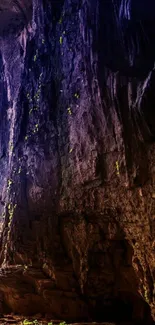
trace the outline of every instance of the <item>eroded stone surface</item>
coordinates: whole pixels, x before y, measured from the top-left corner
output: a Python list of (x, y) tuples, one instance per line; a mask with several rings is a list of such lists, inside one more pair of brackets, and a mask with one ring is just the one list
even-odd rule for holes
[(0, 37), (6, 38), (9, 35), (15, 35), (21, 31), (24, 27), (25, 24), (26, 26), (31, 19), (32, 17), (32, 4), (31, 0), (1, 0), (0, 7)]
[[(155, 131), (154, 118), (154, 73), (155, 43), (154, 39), (155, 21), (146, 1), (137, 5), (131, 0), (127, 9), (127, 1), (73, 0), (47, 1), (33, 0), (33, 16), (27, 23), (21, 18), (21, 27), (13, 32), (3, 33), (0, 42), (0, 201), (2, 232), (0, 242), (0, 262), (2, 267), (0, 273), (1, 311), (13, 312), (28, 315), (40, 312), (52, 315), (52, 319), (64, 319), (68, 321), (91, 321), (124, 322), (129, 321), (142, 324), (151, 324), (155, 318), (154, 283), (155, 272), (154, 247), (154, 221), (155, 217), (154, 182), (155, 149), (154, 140)], [(13, 12), (12, 2), (6, 9)], [(20, 0), (21, 7), (25, 10), (24, 4)], [(153, 12), (153, 3), (149, 4)]]

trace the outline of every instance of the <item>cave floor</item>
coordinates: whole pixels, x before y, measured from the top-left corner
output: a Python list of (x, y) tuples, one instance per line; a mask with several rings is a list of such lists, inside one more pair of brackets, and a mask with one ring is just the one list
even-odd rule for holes
[[(38, 315), (32, 317), (28, 317), (15, 315), (2, 315), (0, 319), (0, 325), (9, 325), (13, 324), (18, 325), (56, 325), (60, 324), (64, 325), (64, 324), (68, 325), (68, 324), (72, 325), (73, 324), (63, 322), (61, 319), (61, 321), (44, 318)], [(133, 323), (129, 322), (114, 323), (108, 322), (103, 322), (99, 323), (95, 322), (89, 323), (82, 322), (80, 323), (74, 323), (74, 325), (134, 325)]]

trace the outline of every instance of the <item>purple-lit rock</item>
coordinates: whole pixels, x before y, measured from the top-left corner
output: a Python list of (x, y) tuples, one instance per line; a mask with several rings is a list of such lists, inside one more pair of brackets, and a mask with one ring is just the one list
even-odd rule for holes
[(153, 1), (113, 0), (35, 0), (31, 1), (13, 0), (9, 2), (2, 0), (0, 6), (0, 210), (1, 215), (0, 264), (0, 308), (2, 313), (11, 312), (28, 315), (38, 313), (53, 315), (53, 319), (72, 321), (139, 322), (139, 324), (152, 324), (155, 317), (155, 293), (154, 289), (155, 275), (155, 147), (155, 74), (154, 70), (155, 54), (155, 18)]

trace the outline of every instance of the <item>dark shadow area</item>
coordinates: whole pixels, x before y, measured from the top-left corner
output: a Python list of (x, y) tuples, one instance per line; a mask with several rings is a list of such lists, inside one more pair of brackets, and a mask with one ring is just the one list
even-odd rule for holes
[(136, 5), (137, 1), (130, 1), (118, 0), (112, 1), (108, 1), (101, 1), (99, 11), (99, 21), (98, 40), (96, 44), (99, 55), (99, 60), (100, 64), (99, 71), (102, 72), (106, 66), (114, 72), (118, 71), (123, 75), (133, 77), (137, 77), (140, 79), (146, 77), (149, 71), (153, 69), (155, 53), (155, 22), (154, 7), (154, 3), (150, 0), (150, 7), (146, 1), (142, 1)]
[(95, 320), (99, 322), (113, 322), (118, 324), (121, 323), (126, 323), (131, 322), (131, 324), (138, 325), (151, 325), (155, 324), (151, 316), (151, 313), (149, 305), (139, 297), (132, 294), (133, 293), (127, 292), (122, 292), (119, 292), (117, 297), (111, 301), (108, 306), (108, 302), (105, 306), (105, 301), (104, 297), (101, 296), (97, 298), (97, 305), (96, 309)]
[(18, 33), (26, 26), (27, 26), (32, 17), (32, 0), (23, 0), (25, 1), (17, 0), (8, 1), (6, 0), (2, 0), (0, 4), (0, 37), (7, 37), (10, 35), (14, 35)]
[[(103, 222), (101, 227), (99, 225), (100, 215), (84, 214), (83, 217), (86, 223), (92, 226), (92, 240), (88, 256), (88, 260), (89, 270), (87, 276), (87, 280), (84, 286), (83, 293), (81, 297), (88, 307), (88, 313), (91, 320), (95, 322), (111, 322), (123, 325), (131, 323), (133, 325), (151, 325), (155, 324), (152, 318), (150, 308), (148, 304), (139, 293), (140, 285), (141, 287), (139, 276), (143, 279), (140, 262), (137, 257), (135, 262), (137, 266), (139, 277), (137, 274), (133, 266), (133, 258), (134, 250), (129, 241), (125, 238), (125, 234), (118, 221), (116, 221), (116, 215), (109, 208), (102, 217)], [(79, 267), (80, 263), (80, 256), (77, 251), (76, 240), (73, 241), (72, 237), (76, 238), (76, 233), (74, 233), (74, 228), (70, 222), (72, 219), (73, 224), (78, 226), (79, 224), (78, 218), (74, 219), (73, 215), (69, 216), (61, 215), (61, 233), (60, 237), (63, 238), (63, 246), (66, 256), (70, 257), (70, 262), (77, 267), (74, 270), (74, 274), (78, 284), (78, 279), (80, 271)], [(149, 288), (148, 297), (151, 300), (153, 290), (153, 286), (151, 284), (150, 275), (148, 275)], [(67, 225), (72, 228), (72, 236), (67, 236), (65, 233)], [(109, 227), (115, 228), (115, 235), (111, 239)], [(121, 211), (118, 212), (121, 219)], [(70, 254), (70, 249), (72, 250), (73, 254)], [(80, 293), (76, 287), (76, 292)], [(142, 290), (144, 296), (144, 287)], [(81, 223), (84, 221), (81, 218)]]

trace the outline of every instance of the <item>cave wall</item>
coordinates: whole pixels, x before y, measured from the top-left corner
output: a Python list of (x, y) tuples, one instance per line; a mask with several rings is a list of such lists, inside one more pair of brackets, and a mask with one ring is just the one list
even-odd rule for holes
[(154, 67), (155, 49), (154, 44), (155, 18), (152, 13), (154, 4), (150, 1), (150, 11), (146, 1), (135, 5), (133, 1), (109, 1), (65, 0), (53, 1), (33, 0), (32, 11), (25, 15), (29, 21), (15, 25), (13, 17), (11, 32), (8, 25), (0, 36), (0, 171), (0, 208), (1, 212), (0, 289), (3, 296), (2, 311), (4, 306), (17, 313), (31, 314), (39, 311), (52, 314), (55, 318), (69, 320), (93, 319), (114, 321), (121, 320), (134, 320), (149, 324), (155, 316), (155, 302), (154, 289), (155, 263), (154, 254), (155, 238), (154, 173), (155, 151), (154, 138), (155, 134), (154, 113)]

